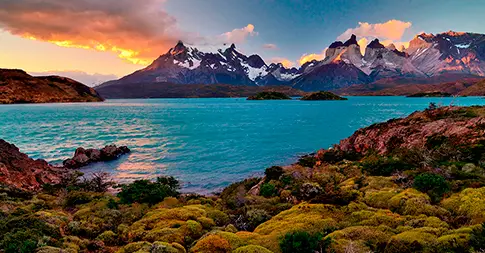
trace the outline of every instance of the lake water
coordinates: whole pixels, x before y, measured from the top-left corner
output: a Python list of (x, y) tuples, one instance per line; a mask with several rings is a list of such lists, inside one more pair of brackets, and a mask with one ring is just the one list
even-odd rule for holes
[(55, 165), (72, 156), (76, 147), (99, 148), (108, 144), (127, 145), (133, 152), (116, 161), (96, 164), (83, 169), (87, 173), (95, 171), (105, 171), (121, 182), (144, 178), (153, 178), (159, 175), (172, 175), (182, 180), (185, 191), (209, 193), (249, 176), (262, 174), (267, 166), (292, 164), (301, 155), (313, 152), (321, 148), (327, 148), (362, 127), (393, 118), (406, 116), (414, 111), (425, 109), (431, 101), (444, 105), (485, 105), (485, 99), (477, 97), (455, 98), (355, 97), (349, 97), (349, 101), (247, 101), (243, 98), (201, 99), (151, 99), (109, 100), (103, 103), (43, 104), (27, 105), (0, 105), (0, 138), (19, 146), (20, 150), (35, 158), (43, 158)]

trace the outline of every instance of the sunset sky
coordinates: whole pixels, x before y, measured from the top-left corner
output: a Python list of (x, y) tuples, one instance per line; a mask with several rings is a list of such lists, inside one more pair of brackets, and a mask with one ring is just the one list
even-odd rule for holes
[(179, 40), (200, 47), (221, 47), (226, 43), (236, 43), (239, 50), (246, 54), (257, 53), (268, 62), (283, 62), (287, 65), (298, 66), (306, 60), (322, 58), (325, 48), (336, 39), (345, 40), (354, 32), (362, 44), (376, 37), (387, 43), (403, 45), (419, 32), (436, 33), (450, 30), (485, 33), (485, 0), (450, 0), (430, 1), (421, 0), (379, 1), (354, 0), (350, 1), (256, 0), (56, 0), (0, 0), (0, 68), (20, 68), (34, 74), (62, 74), (84, 82), (89, 85), (126, 75), (143, 67), (165, 52)]

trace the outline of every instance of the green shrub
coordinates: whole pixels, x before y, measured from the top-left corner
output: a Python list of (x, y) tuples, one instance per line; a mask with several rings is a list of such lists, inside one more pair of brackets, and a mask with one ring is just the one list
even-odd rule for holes
[(148, 180), (137, 180), (130, 184), (121, 186), (122, 191), (118, 193), (118, 197), (120, 198), (120, 202), (125, 204), (138, 203), (148, 203), (149, 205), (153, 205), (162, 201), (166, 197), (176, 197), (179, 195), (178, 190), (180, 187), (179, 182), (175, 178), (171, 177), (158, 177), (155, 183)]
[(393, 172), (398, 171), (402, 171), (409, 170), (413, 168), (411, 165), (396, 158), (391, 158), (385, 157), (378, 155), (370, 155), (364, 159), (361, 164), (362, 170), (368, 173), (373, 176), (390, 176)]
[(481, 227), (474, 229), (471, 235), (470, 242), (470, 246), (474, 248), (475, 251), (480, 252), (485, 250), (485, 223), (482, 223)]
[(288, 233), (282, 238), (281, 238), (279, 243), (282, 253), (304, 253), (315, 252), (321, 248), (326, 249), (330, 243), (330, 238), (322, 241), (323, 235), (319, 233), (312, 235), (307, 232), (303, 231), (297, 231), (299, 232)]
[(420, 191), (428, 194), (433, 202), (437, 202), (442, 198), (444, 194), (450, 191), (450, 185), (443, 176), (437, 174), (429, 173), (423, 173), (415, 177), (413, 186)]
[(265, 170), (266, 182), (268, 182), (271, 180), (279, 180), (281, 176), (282, 176), (284, 172), (282, 167), (277, 166), (273, 166), (269, 168), (268, 168)]
[(250, 210), (246, 213), (247, 227), (245, 227), (246, 230), (253, 231), (256, 227), (272, 218), (271, 217), (271, 216), (267, 211), (260, 209), (253, 209), (251, 210)]
[(300, 166), (306, 167), (313, 168), (317, 162), (318, 160), (314, 155), (310, 154), (311, 155), (307, 155), (300, 157), (297, 164), (302, 165)]
[(68, 207), (73, 207), (77, 205), (84, 204), (91, 202), (94, 199), (91, 193), (87, 192), (79, 191), (72, 191), (68, 193), (65, 199), (65, 206)]
[(262, 185), (260, 191), (260, 195), (264, 197), (272, 197), (276, 195), (277, 194), (277, 190), (275, 186), (276, 185), (274, 185), (270, 183), (266, 183)]
[(18, 231), (14, 233), (8, 233), (3, 239), (0, 243), (0, 248), (6, 251), (4, 253), (26, 253), (35, 252), (38, 246), (38, 242), (41, 238), (39, 234), (32, 231)]

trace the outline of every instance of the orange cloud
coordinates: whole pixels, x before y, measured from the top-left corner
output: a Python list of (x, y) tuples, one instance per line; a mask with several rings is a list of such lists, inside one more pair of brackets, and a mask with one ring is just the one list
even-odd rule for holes
[(361, 54), (363, 55), (365, 54), (365, 50), (369, 42), (367, 38), (362, 38), (357, 42), (360, 47)]
[(247, 37), (252, 36), (258, 35), (258, 33), (254, 31), (255, 28), (253, 24), (248, 24), (247, 26), (239, 29), (235, 29), (230, 32), (227, 32), (219, 36), (222, 43), (243, 43), (246, 39)]
[(369, 41), (378, 38), (382, 44), (386, 46), (392, 43), (396, 46), (397, 49), (401, 49), (402, 46), (408, 47), (408, 43), (400, 41), (407, 29), (408, 29), (412, 26), (412, 22), (406, 22), (398, 20), (389, 20), (388, 22), (382, 23), (371, 24), (366, 22), (359, 22), (359, 26), (354, 28), (349, 28), (336, 39), (343, 41), (348, 39), (354, 33), (359, 39), (358, 44), (360, 45), (361, 53), (364, 54)]
[(271, 62), (274, 63), (280, 63), (286, 68), (290, 68), (294, 66), (295, 65), (294, 62), (288, 59), (279, 57), (275, 57), (271, 59)]
[(196, 34), (185, 32), (179, 29), (175, 18), (163, 10), (163, 5), (166, 0), (80, 0), (70, 1), (48, 0), (17, 0), (13, 1), (0, 1), (0, 28), (14, 35), (34, 40), (50, 42), (62, 47), (80, 48), (115, 53), (121, 58), (135, 64), (146, 65), (173, 46), (179, 39), (192, 44), (201, 43), (241, 43), (249, 36), (257, 35), (254, 25), (250, 24), (243, 28), (234, 30), (214, 37), (203, 37)]
[(315, 53), (309, 54), (305, 54), (300, 57), (299, 61), (298, 61), (300, 65), (302, 65), (307, 62), (314, 60), (318, 60), (319, 61), (324, 59), (325, 57), (327, 48), (320, 53), (321, 54)]
[(405, 22), (398, 20), (390, 20), (384, 23), (370, 24), (366, 22), (359, 22), (359, 26), (355, 28), (348, 29), (336, 39), (341, 40), (345, 40), (349, 38), (353, 33), (358, 37), (371, 37), (380, 38), (384, 39), (397, 40), (401, 39), (405, 31), (412, 26), (412, 22)]

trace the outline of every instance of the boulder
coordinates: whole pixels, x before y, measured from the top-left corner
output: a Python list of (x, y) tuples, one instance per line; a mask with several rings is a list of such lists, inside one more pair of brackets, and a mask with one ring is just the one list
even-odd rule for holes
[(116, 145), (108, 145), (101, 149), (85, 149), (81, 147), (76, 149), (74, 156), (70, 159), (64, 160), (63, 165), (67, 168), (73, 169), (82, 167), (90, 164), (96, 162), (115, 160), (121, 156), (130, 152), (130, 150), (128, 147), (124, 146), (117, 147)]

